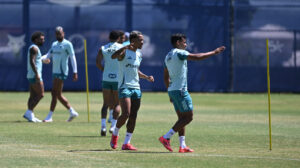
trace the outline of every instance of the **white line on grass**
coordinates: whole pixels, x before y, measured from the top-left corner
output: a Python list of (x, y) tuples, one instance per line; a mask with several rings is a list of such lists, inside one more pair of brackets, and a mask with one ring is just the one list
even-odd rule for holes
[(214, 154), (199, 154), (191, 153), (181, 154), (178, 153), (174, 155), (183, 156), (192, 156), (199, 157), (197, 156), (208, 157), (218, 157), (235, 158), (252, 159), (262, 159), (279, 160), (296, 161), (300, 161), (300, 159), (294, 158), (289, 158), (273, 157), (267, 157), (251, 156), (242, 156), (230, 155)]

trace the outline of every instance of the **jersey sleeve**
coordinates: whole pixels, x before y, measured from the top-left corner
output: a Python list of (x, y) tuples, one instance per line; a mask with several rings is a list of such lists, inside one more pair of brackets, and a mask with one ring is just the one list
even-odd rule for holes
[(67, 47), (68, 46), (67, 48), (67, 52), (69, 56), (71, 56), (75, 55), (74, 49), (72, 43), (68, 43)]
[(188, 51), (184, 50), (180, 51), (178, 51), (177, 55), (180, 60), (186, 60), (188, 56), (190, 53)]

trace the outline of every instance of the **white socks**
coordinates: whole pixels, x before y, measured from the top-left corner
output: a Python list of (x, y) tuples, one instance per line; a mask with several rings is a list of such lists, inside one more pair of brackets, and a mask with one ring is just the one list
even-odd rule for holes
[(124, 139), (124, 144), (129, 144), (132, 136), (132, 133), (130, 133), (126, 132), (125, 141)]
[(166, 139), (170, 139), (175, 133), (175, 132), (172, 128), (169, 130), (170, 131), (166, 133), (163, 137)]
[(111, 121), (111, 128), (115, 128), (116, 126), (117, 120), (113, 119)]
[(72, 115), (73, 111), (76, 111), (71, 107), (70, 107), (69, 111)]
[(181, 148), (185, 148), (186, 146), (185, 140), (185, 136), (179, 136), (179, 140), (180, 146)]
[(46, 116), (45, 120), (49, 120), (52, 119), (53, 111), (49, 111), (48, 115)]
[(28, 109), (25, 113), (25, 115), (30, 115), (34, 112)]
[(104, 118), (105, 119), (101, 119), (101, 128), (106, 128), (106, 119)]
[(116, 136), (120, 135), (119, 134), (119, 128), (115, 127), (114, 132), (113, 130), (113, 135)]

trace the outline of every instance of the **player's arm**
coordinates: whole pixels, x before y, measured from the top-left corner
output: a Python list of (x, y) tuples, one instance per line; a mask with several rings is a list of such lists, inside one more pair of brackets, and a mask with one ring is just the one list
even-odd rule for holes
[(138, 69), (138, 74), (140, 78), (148, 80), (150, 82), (154, 82), (154, 77), (152, 76), (148, 76), (143, 73), (139, 70)]
[(30, 50), (30, 65), (34, 73), (35, 73), (35, 77), (37, 81), (40, 81), (40, 77), (37, 71), (35, 61), (36, 57), (38, 53), (38, 51), (36, 47), (31, 47)]
[(164, 82), (167, 89), (169, 86), (170, 81), (168, 69), (165, 67), (164, 68)]
[(104, 71), (104, 68), (102, 64), (101, 63), (103, 59), (102, 49), (100, 48), (97, 55), (96, 60), (96, 65), (98, 68), (99, 69), (102, 71)]
[(126, 46), (116, 51), (111, 57), (112, 59), (116, 59), (116, 58), (120, 61), (124, 59), (125, 55), (125, 52), (128, 47), (129, 46)]
[(188, 55), (187, 60), (201, 60), (205, 59), (214, 55), (216, 55), (224, 51), (226, 49), (224, 48), (226, 47), (223, 46), (219, 47), (212, 51), (204, 53), (200, 53), (190, 54)]
[(71, 63), (73, 70), (73, 81), (77, 81), (78, 80), (77, 67), (77, 63), (76, 59), (75, 54), (72, 43), (71, 42), (68, 49), (70, 50), (68, 52), (70, 53), (70, 57)]

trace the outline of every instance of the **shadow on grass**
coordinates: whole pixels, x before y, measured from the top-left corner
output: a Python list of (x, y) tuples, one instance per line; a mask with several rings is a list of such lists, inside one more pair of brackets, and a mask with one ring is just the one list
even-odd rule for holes
[(104, 136), (58, 136), (61, 137), (74, 138), (107, 138)]
[(130, 151), (126, 150), (128, 151), (120, 150), (104, 149), (93, 149), (89, 150), (71, 150), (66, 152), (116, 152), (121, 153), (119, 152), (123, 153), (140, 154), (138, 153), (143, 154), (161, 154), (172, 153), (170, 152), (165, 152), (149, 151)]
[(18, 120), (16, 121), (0, 121), (0, 123), (31, 123), (33, 122), (29, 122), (25, 120), (24, 121)]

